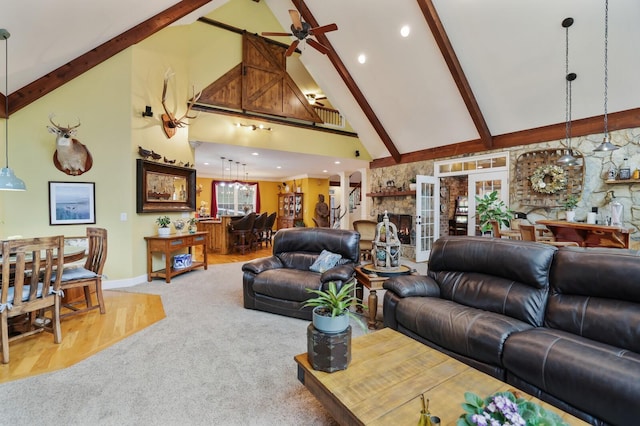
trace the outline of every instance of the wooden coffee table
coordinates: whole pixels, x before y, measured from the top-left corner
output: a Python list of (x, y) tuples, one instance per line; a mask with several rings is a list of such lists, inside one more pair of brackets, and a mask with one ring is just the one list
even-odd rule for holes
[[(346, 370), (329, 373), (313, 370), (308, 361), (306, 352), (295, 357), (298, 367), (298, 378), (341, 425), (404, 425), (417, 424), (421, 409), (420, 395), (424, 393), (425, 397), (430, 400), (429, 408), (431, 415), (441, 417), (441, 426), (454, 425), (463, 410), (461, 406), (466, 391), (471, 391), (484, 398), (493, 393), (515, 388), (391, 329), (386, 328), (352, 340), (352, 361)], [(522, 392), (521, 395), (557, 413), (570, 425), (582, 425), (586, 423)]]

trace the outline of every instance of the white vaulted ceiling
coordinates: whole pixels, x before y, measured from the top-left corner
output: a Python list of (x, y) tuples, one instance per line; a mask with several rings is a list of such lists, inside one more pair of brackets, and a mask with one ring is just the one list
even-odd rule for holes
[[(344, 114), (373, 159), (390, 157), (389, 142), (403, 154), (477, 140), (481, 135), (435, 40), (421, 7), (432, 2), (490, 135), (497, 136), (564, 122), (565, 31), (560, 24), (565, 17), (573, 17), (576, 21), (570, 29), (570, 70), (579, 74), (573, 85), (573, 119), (599, 117), (603, 112), (604, 70), (604, 0), (348, 0), (307, 0), (303, 3), (320, 25), (336, 22), (340, 29), (325, 35), (383, 129), (382, 135), (341, 77), (328, 57), (301, 43), (300, 60), (332, 104)], [(10, 31), (10, 93), (54, 70), (176, 3), (172, 0), (157, 0), (152, 2), (59, 0), (55, 2), (4, 0), (0, 25)], [(640, 104), (640, 24), (640, 2), (636, 0), (609, 0), (609, 25), (608, 108), (610, 113), (638, 108)], [(296, 8), (291, 0), (263, 0), (286, 30), (290, 24), (288, 9)], [(189, 22), (209, 13), (228, 1), (214, 0), (180, 22)], [(400, 37), (400, 27), (410, 24), (411, 32), (408, 38)], [(357, 56), (363, 53), (368, 57), (365, 64), (358, 63)], [(255, 32), (279, 30), (272, 28), (246, 28)], [(0, 58), (0, 74), (4, 74), (4, 58)], [(231, 2), (247, 2), (251, 0), (227, 0)], [(286, 38), (276, 38), (280, 41), (291, 42)]]

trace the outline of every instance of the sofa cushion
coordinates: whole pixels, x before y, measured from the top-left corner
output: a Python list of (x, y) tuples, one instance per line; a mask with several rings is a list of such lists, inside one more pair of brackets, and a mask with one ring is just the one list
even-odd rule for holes
[(562, 330), (597, 341), (640, 353), (640, 288), (637, 277), (640, 277), (640, 254), (635, 250), (582, 248), (564, 248), (558, 252), (551, 273), (551, 290), (545, 320), (546, 327)]
[(513, 240), (479, 237), (441, 237), (435, 242), (431, 252), (428, 275), (437, 282), (441, 290), (440, 297), (465, 305), (509, 316), (536, 326), (542, 326), (548, 293), (549, 275), (556, 248), (552, 246)]
[(432, 297), (410, 297), (399, 300), (396, 311), (397, 322), (407, 329), (436, 344), (453, 352), (497, 366), (501, 365), (501, 360), (503, 345), (510, 334), (532, 328), (529, 324), (510, 317), (469, 307), (450, 301)]
[(546, 328), (537, 328), (511, 335), (507, 340), (504, 348), (503, 363), (509, 375), (513, 375), (557, 398), (579, 409), (589, 413), (597, 413), (598, 417), (611, 424), (635, 424), (640, 416), (640, 405), (636, 402), (640, 391), (640, 355), (565, 332)]
[(308, 288), (315, 289), (320, 289), (321, 285), (320, 278), (322, 274), (306, 270), (306, 271), (294, 269), (276, 269), (264, 271), (255, 277), (252, 290), (256, 293), (266, 295), (274, 298), (300, 302), (305, 301), (314, 296), (305, 290)]
[(336, 266), (341, 257), (339, 254), (333, 253), (327, 250), (323, 250), (314, 262), (309, 269), (314, 272), (322, 273)]

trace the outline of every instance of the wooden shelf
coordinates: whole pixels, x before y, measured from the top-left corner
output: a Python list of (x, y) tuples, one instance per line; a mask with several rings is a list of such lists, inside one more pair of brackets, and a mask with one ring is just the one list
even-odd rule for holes
[(614, 184), (633, 183), (640, 183), (640, 179), (626, 179), (622, 180), (605, 180), (604, 182), (608, 184)]
[(411, 196), (415, 196), (417, 191), (413, 190), (409, 190), (405, 191), (385, 192), (380, 192), (368, 193), (365, 195), (373, 198), (380, 197), (390, 197)]

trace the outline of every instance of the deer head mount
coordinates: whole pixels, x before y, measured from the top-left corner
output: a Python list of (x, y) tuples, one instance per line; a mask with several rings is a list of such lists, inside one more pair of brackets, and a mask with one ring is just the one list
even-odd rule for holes
[(54, 114), (49, 114), (49, 120), (52, 126), (47, 126), (49, 132), (56, 135), (56, 150), (53, 155), (53, 162), (57, 169), (69, 175), (75, 176), (83, 174), (92, 167), (92, 157), (87, 147), (72, 137), (76, 134), (76, 130), (81, 124), (78, 119), (78, 125), (63, 127), (53, 121)]
[(163, 125), (163, 129), (167, 137), (170, 138), (174, 136), (177, 128), (181, 128), (190, 124), (185, 121), (187, 119), (193, 119), (197, 117), (197, 115), (190, 116), (189, 114), (193, 106), (197, 102), (201, 95), (202, 91), (195, 93), (195, 86), (193, 86), (193, 97), (189, 100), (185, 114), (178, 118), (176, 117), (176, 113), (169, 111), (166, 105), (166, 98), (169, 79), (175, 74), (169, 70), (165, 71), (162, 95), (162, 105), (165, 112), (161, 117)]

